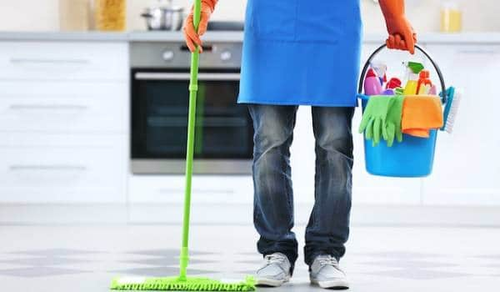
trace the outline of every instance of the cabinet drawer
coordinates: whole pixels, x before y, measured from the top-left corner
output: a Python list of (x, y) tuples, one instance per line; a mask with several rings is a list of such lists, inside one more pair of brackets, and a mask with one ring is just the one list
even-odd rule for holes
[[(251, 176), (194, 176), (192, 183), (192, 203), (248, 203), (252, 202), (253, 190)], [(184, 199), (184, 176), (174, 176), (166, 175), (164, 176), (131, 176), (129, 180), (129, 195), (131, 203), (181, 203)]]
[(44, 135), (32, 135), (33, 142), (29, 143), (25, 137), (15, 135), (4, 140), (0, 146), (0, 202), (33, 203), (56, 202), (125, 202), (127, 158), (126, 149), (126, 137), (74, 136)]
[(95, 43), (73, 42), (1, 42), (0, 49), (0, 79), (19, 79), (54, 80), (69, 79), (104, 80), (126, 80), (128, 77), (128, 47), (126, 43)]
[(34, 131), (95, 132), (111, 131), (116, 132), (125, 132), (127, 127), (128, 105), (128, 82), (101, 83), (69, 82), (31, 82), (27, 85), (22, 82), (0, 82), (0, 131)]

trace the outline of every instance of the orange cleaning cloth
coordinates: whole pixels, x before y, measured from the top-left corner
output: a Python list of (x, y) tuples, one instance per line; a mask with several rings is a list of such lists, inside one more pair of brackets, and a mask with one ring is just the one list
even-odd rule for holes
[(402, 121), (402, 133), (417, 137), (428, 138), (430, 134), (430, 129), (440, 129), (443, 125), (443, 117), (441, 99), (435, 96), (425, 96), (420, 95), (416, 96), (406, 96), (403, 104)]

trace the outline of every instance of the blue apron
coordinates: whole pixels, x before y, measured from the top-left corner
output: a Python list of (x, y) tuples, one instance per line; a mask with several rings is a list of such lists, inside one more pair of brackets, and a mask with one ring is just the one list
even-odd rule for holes
[(239, 103), (271, 104), (276, 105), (302, 105), (344, 107), (357, 106), (356, 96), (357, 82), (359, 73), (362, 27), (359, 0), (248, 0), (246, 16), (240, 86)]

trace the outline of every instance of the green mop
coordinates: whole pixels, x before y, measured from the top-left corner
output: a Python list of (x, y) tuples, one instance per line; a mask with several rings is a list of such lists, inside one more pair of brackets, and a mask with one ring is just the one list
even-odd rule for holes
[[(190, 93), (189, 102), (188, 132), (187, 143), (186, 168), (185, 196), (183, 226), (182, 247), (180, 253), (180, 274), (176, 277), (146, 278), (136, 278), (119, 277), (112, 280), (111, 289), (116, 290), (154, 290), (177, 291), (255, 291), (255, 280), (249, 275), (244, 281), (238, 282), (223, 282), (209, 278), (195, 277), (187, 277), (187, 268), (189, 259), (188, 246), (190, 218), (191, 184), (195, 136), (196, 108), (196, 104), (198, 88), (198, 68), (199, 54), (198, 49), (191, 54), (191, 75), (189, 89)], [(194, 9), (194, 25), (197, 31), (200, 20), (201, 10), (201, 0), (195, 0)]]

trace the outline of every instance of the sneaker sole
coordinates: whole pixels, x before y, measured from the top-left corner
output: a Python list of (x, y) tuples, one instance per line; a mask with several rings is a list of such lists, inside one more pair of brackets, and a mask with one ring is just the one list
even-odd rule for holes
[(290, 278), (288, 277), (283, 280), (265, 279), (267, 278), (258, 279), (257, 277), (256, 282), (256, 286), (265, 287), (279, 287), (284, 284), (288, 282), (289, 282)]
[(343, 280), (338, 280), (322, 281), (318, 281), (314, 279), (311, 279), (311, 283), (325, 289), (335, 289), (342, 290), (349, 289), (349, 285), (347, 281)]

